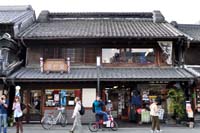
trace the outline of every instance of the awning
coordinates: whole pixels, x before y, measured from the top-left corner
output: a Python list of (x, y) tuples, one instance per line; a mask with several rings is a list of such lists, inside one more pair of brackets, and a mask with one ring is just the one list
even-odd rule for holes
[[(184, 69), (180, 68), (172, 68), (174, 67), (166, 68), (106, 68), (102, 67), (99, 71), (99, 75), (100, 81), (188, 81), (195, 78), (191, 73)], [(23, 82), (57, 82), (78, 81), (96, 81), (98, 76), (97, 73), (98, 75), (97, 69), (93, 67), (94, 68), (72, 68), (70, 73), (44, 73), (40, 72), (40, 69), (27, 68), (23, 68), (14, 73), (7, 78), (8, 81)]]

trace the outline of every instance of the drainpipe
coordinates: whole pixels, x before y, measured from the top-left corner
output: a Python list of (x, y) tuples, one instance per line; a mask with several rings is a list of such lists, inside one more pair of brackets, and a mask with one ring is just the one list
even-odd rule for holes
[(27, 46), (24, 41), (23, 38), (23, 37), (22, 35), (20, 39), (22, 44), (24, 47), (28, 47)]
[(178, 51), (179, 55), (178, 53), (179, 59), (178, 65), (182, 68), (184, 67), (184, 61), (185, 63), (184, 59), (185, 45), (184, 45), (186, 42), (185, 38), (184, 38), (181, 36), (178, 41), (179, 46), (178, 44), (179, 47), (178, 48), (179, 53)]
[(4, 90), (5, 92), (5, 86), (7, 86), (8, 85), (6, 79), (7, 81), (6, 77), (2, 77), (4, 87), (3, 88), (3, 94), (5, 94)]

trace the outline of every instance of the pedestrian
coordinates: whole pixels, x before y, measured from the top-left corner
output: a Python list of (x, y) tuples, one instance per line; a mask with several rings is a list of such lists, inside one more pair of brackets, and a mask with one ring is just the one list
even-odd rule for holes
[(40, 112), (40, 99), (38, 95), (36, 93), (34, 96), (34, 102), (33, 100), (34, 107), (37, 112)]
[(3, 133), (7, 133), (7, 110), (9, 103), (9, 102), (6, 95), (4, 94), (3, 94), (0, 99), (0, 132), (2, 132), (2, 125), (3, 127)]
[(153, 102), (150, 106), (150, 113), (152, 120), (152, 128), (151, 132), (154, 133), (155, 133), (155, 129), (157, 129), (156, 132), (159, 133), (160, 131), (160, 124), (158, 112), (159, 111), (158, 107), (157, 103), (158, 105), (158, 100), (156, 99), (154, 100), (153, 101)]
[(106, 110), (110, 116), (113, 106), (111, 100), (108, 100), (107, 104), (106, 105)]
[(22, 120), (23, 116), (22, 118), (23, 114), (21, 106), (20, 97), (19, 96), (15, 96), (14, 103), (13, 104), (13, 108), (12, 108), (14, 111), (14, 116), (16, 123), (16, 133), (19, 133), (19, 129), (21, 133), (23, 133), (23, 129)]
[(82, 133), (83, 131), (82, 132), (81, 118), (80, 112), (81, 108), (81, 102), (79, 97), (76, 97), (75, 100), (75, 104), (76, 104), (74, 109), (72, 117), (74, 120), (72, 130), (71, 128), (70, 133), (74, 133), (75, 129), (78, 133)]

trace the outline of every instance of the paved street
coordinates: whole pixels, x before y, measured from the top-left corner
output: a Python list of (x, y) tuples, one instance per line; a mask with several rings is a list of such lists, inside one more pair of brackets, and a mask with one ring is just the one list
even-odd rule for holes
[[(24, 125), (24, 133), (56, 133), (68, 133), (69, 129), (70, 129), (71, 125), (66, 127), (67, 128), (62, 128), (58, 126), (57, 126), (53, 129), (49, 130), (45, 130), (39, 125), (33, 124), (31, 125)], [(199, 133), (200, 131), (200, 127), (193, 128), (183, 127), (164, 127), (162, 128), (163, 132), (161, 133)], [(107, 129), (104, 130), (106, 131), (99, 131), (98, 133), (130, 133), (150, 133), (150, 127), (145, 127), (143, 128), (138, 127), (134, 128), (121, 128), (117, 131), (110, 131)], [(88, 126), (83, 126), (83, 133), (90, 133), (90, 132), (87, 127)], [(8, 133), (15, 133), (15, 127), (13, 127), (8, 129)]]

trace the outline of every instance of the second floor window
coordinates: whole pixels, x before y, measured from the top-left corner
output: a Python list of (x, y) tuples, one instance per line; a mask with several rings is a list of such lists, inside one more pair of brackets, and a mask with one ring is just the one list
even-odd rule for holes
[(152, 48), (117, 48), (103, 48), (102, 51), (102, 63), (123, 63), (140, 64), (153, 64), (155, 61), (155, 56), (154, 49)]
[(83, 49), (81, 48), (44, 48), (43, 53), (44, 60), (45, 59), (52, 58), (56, 59), (55, 58), (59, 59), (60, 58), (67, 59), (69, 56), (72, 63), (79, 63), (83, 62)]

